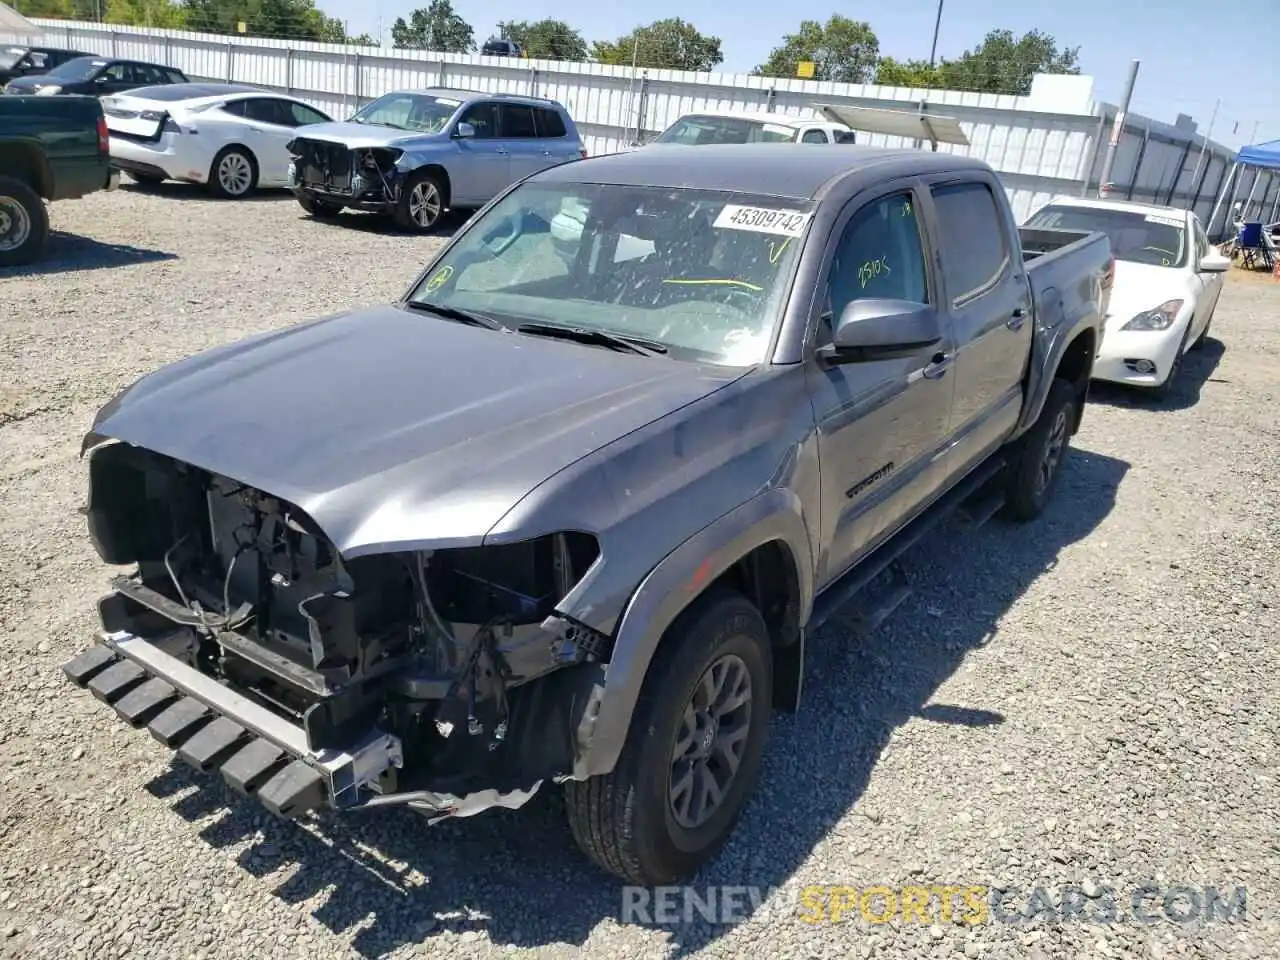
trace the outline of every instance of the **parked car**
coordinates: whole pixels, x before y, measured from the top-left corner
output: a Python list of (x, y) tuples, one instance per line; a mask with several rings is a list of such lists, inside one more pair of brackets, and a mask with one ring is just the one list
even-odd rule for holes
[[(461, 228), (398, 302), (271, 331), (172, 364), (136, 382), (101, 409), (86, 437), (89, 535), (104, 563), (135, 566), (99, 606), (101, 640), (63, 668), (68, 676), (192, 763), (287, 818), (314, 810), (406, 806), (436, 819), (522, 804), (546, 781), (564, 781), (572, 834), (597, 864), (635, 884), (663, 884), (691, 874), (721, 848), (755, 788), (773, 706), (797, 707), (809, 633), (880, 576), (930, 524), (967, 499), (1029, 521), (1046, 507), (1085, 409), (1109, 253), (1106, 235), (1063, 231), (1056, 251), (1025, 262), (1007, 196), (990, 166), (964, 156), (908, 150), (823, 151), (785, 146), (651, 148), (555, 166), (522, 180)], [(570, 197), (591, 211), (570, 270), (550, 252), (550, 220)], [(617, 262), (613, 254), (625, 236), (653, 244), (653, 255)], [(905, 592), (867, 602), (886, 617)]]
[(69, 60), (87, 55), (77, 51), (49, 47), (16, 45), (0, 47), (0, 87), (16, 78), (41, 74)]
[(856, 134), (846, 125), (825, 120), (803, 119), (775, 113), (758, 113), (729, 111), (719, 112), (712, 111), (682, 116), (665, 130), (654, 142), (693, 145), (716, 144), (775, 143), (851, 144), (856, 142)]
[(4, 89), (7, 94), (33, 94), (37, 95), (80, 94), (95, 96), (115, 94), (145, 86), (189, 82), (181, 71), (162, 65), (94, 56), (83, 56), (68, 60), (44, 74), (20, 77), (9, 82)]
[(75, 199), (100, 190), (116, 188), (118, 176), (109, 166), (107, 131), (101, 106), (96, 99), (84, 97), (48, 98), (12, 96), (0, 98), (0, 267), (25, 265), (38, 259), (48, 239), (49, 225), (45, 203)]
[(481, 54), (487, 56), (515, 57), (520, 58), (524, 56), (524, 52), (522, 46), (514, 40), (498, 38), (490, 38), (483, 46)]
[(287, 146), (301, 126), (328, 123), (332, 118), (298, 99), (251, 86), (216, 83), (183, 83), (138, 89), (103, 101), (110, 134), (112, 163), (139, 183), (152, 184), (171, 179), (206, 185), (215, 196), (231, 200), (247, 197), (257, 188), (288, 186), (290, 155)]
[(1136, 203), (1057, 196), (1027, 220), (1027, 226), (1106, 232), (1115, 261), (1115, 275), (1100, 353), (1092, 377), (1146, 390), (1159, 400), (1167, 397), (1174, 386), (1186, 352), (1202, 346), (1208, 333), (1230, 261), (1211, 246), (1199, 218), (1191, 210)]
[(559, 102), (544, 98), (440, 89), (386, 93), (356, 112), (349, 121), (303, 128), (289, 146), (294, 158), (290, 178), (300, 206), (316, 217), (332, 217), (347, 208), (390, 214), (402, 229), (431, 231), (448, 208), (478, 208), (512, 183), (548, 167), (587, 156), (573, 118)]

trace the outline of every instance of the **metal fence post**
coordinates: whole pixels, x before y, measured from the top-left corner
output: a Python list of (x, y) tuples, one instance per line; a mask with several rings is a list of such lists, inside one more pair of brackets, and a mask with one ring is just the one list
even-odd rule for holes
[(1099, 115), (1097, 129), (1094, 135), (1094, 148), (1088, 161), (1088, 165), (1083, 174), (1080, 194), (1081, 198), (1087, 195), (1093, 176), (1093, 171), (1098, 162), (1103, 146), (1103, 135), (1106, 119), (1106, 110), (1102, 109)]
[(362, 86), (362, 58), (360, 53), (357, 49), (354, 56), (354, 109), (359, 110), (361, 106)]
[(233, 72), (234, 44), (228, 41), (226, 49), (226, 83), (233, 83)]
[(532, 98), (538, 96), (538, 87), (539, 71), (535, 68), (530, 67), (529, 86), (529, 94)]
[(1110, 179), (1115, 158), (1121, 140), (1123, 136), (1126, 116), (1130, 108), (1134, 88), (1140, 64), (1139, 60), (1133, 59), (1120, 106), (1113, 123), (1113, 127), (1099, 180), (1099, 197), (1105, 199), (1110, 191)]
[(646, 72), (641, 78), (637, 105), (636, 122), (636, 141), (642, 143), (645, 130), (649, 79)]
[(293, 93), (293, 47), (285, 47), (285, 92), (289, 94)]
[(113, 58), (118, 57), (118, 34), (114, 31), (110, 31), (111, 45), (111, 55)]
[(771, 86), (767, 93), (766, 112), (773, 113), (776, 111), (776, 98), (777, 94), (776, 87)]
[(1172, 205), (1176, 196), (1178, 187), (1181, 177), (1185, 170), (1185, 163), (1189, 155), (1192, 148), (1192, 141), (1188, 139), (1167, 196), (1165, 201), (1165, 205)]
[(1137, 184), (1149, 141), (1150, 135), (1150, 121), (1148, 120), (1144, 133), (1137, 157), (1135, 161), (1135, 166), (1126, 191), (1126, 201), (1132, 200)]
[(443, 60), (439, 63), (438, 80), (438, 86), (442, 88), (447, 88), (447, 62)]

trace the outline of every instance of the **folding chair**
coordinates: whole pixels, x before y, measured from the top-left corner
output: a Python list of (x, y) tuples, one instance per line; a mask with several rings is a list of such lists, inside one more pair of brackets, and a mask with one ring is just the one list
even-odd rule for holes
[(1255, 268), (1260, 258), (1264, 263), (1268, 263), (1268, 252), (1263, 241), (1263, 232), (1261, 222), (1249, 222), (1242, 225), (1239, 234), (1238, 247), (1242, 255), (1242, 265), (1246, 268), (1251, 269)]

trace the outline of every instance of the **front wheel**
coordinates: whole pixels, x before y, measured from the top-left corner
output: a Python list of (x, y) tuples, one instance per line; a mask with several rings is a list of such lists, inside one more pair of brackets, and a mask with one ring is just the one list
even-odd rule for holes
[(718, 589), (700, 599), (674, 622), (652, 663), (616, 768), (607, 775), (564, 784), (570, 827), (577, 844), (596, 865), (632, 884), (652, 886), (670, 883), (692, 875), (723, 848), (755, 786), (768, 731), (772, 699), (772, 666), (769, 636), (758, 610), (740, 594)]
[(1057, 482), (1061, 464), (1067, 451), (1078, 400), (1074, 385), (1062, 378), (1056, 378), (1051, 385), (1039, 418), (1029, 431), (1018, 442), (1018, 449), (1010, 466), (1009, 483), (1006, 493), (1007, 512), (1016, 520), (1027, 521), (1038, 516), (1046, 506)]
[(433, 229), (439, 222), (445, 210), (444, 189), (439, 177), (429, 172), (411, 174), (404, 184), (392, 214), (396, 225), (403, 229), (424, 233)]
[(15, 266), (28, 264), (36, 260), (44, 246), (49, 232), (48, 214), (41, 197), (25, 182), (16, 178), (0, 176), (0, 266)]

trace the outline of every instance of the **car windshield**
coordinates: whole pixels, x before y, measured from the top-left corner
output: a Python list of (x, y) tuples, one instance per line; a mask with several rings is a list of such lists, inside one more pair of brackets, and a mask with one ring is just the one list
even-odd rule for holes
[(20, 48), (0, 48), (0, 69), (9, 69), (16, 65), (22, 58), (25, 54), (27, 50)]
[(84, 57), (70, 60), (53, 69), (47, 74), (48, 78), (72, 82), (86, 80), (96, 74), (99, 70), (107, 65), (108, 61), (98, 58)]
[(463, 102), (457, 99), (410, 93), (389, 93), (373, 101), (355, 113), (351, 118), (351, 122), (385, 126), (417, 132), (433, 133), (440, 132)]
[(1185, 217), (1177, 213), (1145, 213), (1136, 211), (1080, 206), (1050, 205), (1037, 212), (1025, 225), (1032, 227), (1104, 232), (1108, 236), (1113, 254), (1117, 260), (1149, 265), (1178, 268), (1185, 265), (1187, 253)]
[(655, 142), (693, 145), (710, 144), (735, 144), (765, 142), (792, 142), (795, 136), (795, 129), (784, 124), (777, 124), (741, 118), (708, 116), (690, 116), (682, 118), (661, 134)]
[(485, 315), (513, 328), (525, 323), (555, 324), (659, 343), (675, 358), (741, 367), (763, 361), (812, 209), (809, 203), (725, 192), (645, 186), (531, 182), (521, 185), (468, 227), (409, 295), (411, 301)]

